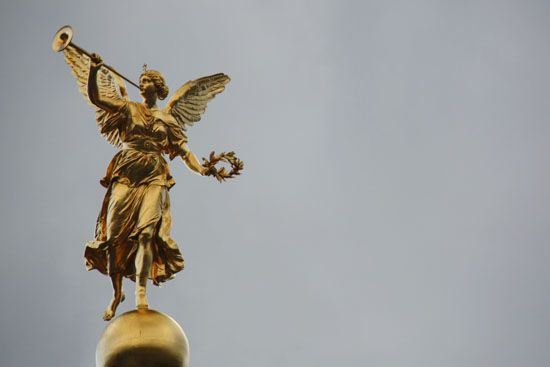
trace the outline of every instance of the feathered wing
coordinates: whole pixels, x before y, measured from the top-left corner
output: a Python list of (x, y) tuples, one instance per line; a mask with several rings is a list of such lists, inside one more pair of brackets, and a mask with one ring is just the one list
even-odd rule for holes
[[(106, 138), (108, 142), (116, 146), (120, 146), (121, 144), (118, 127), (122, 120), (126, 118), (125, 114), (118, 112), (108, 112), (93, 105), (89, 99), (87, 91), (88, 87), (88, 79), (90, 64), (90, 58), (69, 46), (64, 49), (65, 62), (71, 67), (72, 74), (76, 77), (79, 90), (89, 104), (96, 107), (96, 120), (101, 134)], [(97, 79), (98, 88), (100, 96), (110, 99), (128, 101), (127, 91), (124, 82), (119, 77), (105, 68), (101, 68), (98, 72)]]
[(200, 78), (186, 83), (176, 91), (176, 93), (172, 96), (163, 111), (169, 113), (175, 118), (183, 129), (186, 130), (188, 126), (193, 126), (194, 123), (199, 121), (206, 108), (208, 102), (225, 89), (225, 85), (231, 80), (228, 76), (222, 73), (212, 75)]

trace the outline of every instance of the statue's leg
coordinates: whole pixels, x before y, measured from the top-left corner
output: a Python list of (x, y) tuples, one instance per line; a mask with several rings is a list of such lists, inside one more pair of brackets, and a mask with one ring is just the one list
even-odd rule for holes
[(136, 307), (139, 309), (148, 309), (148, 304), (146, 294), (146, 288), (153, 257), (152, 248), (152, 243), (154, 232), (154, 225), (150, 225), (141, 232), (139, 236), (139, 244), (135, 259), (136, 277), (136, 288), (135, 292), (136, 302)]
[(116, 273), (111, 275), (111, 278), (114, 292), (113, 297), (105, 311), (103, 317), (104, 320), (108, 321), (114, 317), (116, 310), (118, 306), (123, 300), (124, 295), (122, 291), (122, 273)]

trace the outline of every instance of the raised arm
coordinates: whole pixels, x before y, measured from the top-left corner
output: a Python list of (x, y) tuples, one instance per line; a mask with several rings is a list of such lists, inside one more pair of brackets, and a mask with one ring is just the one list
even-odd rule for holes
[(87, 86), (88, 88), (88, 96), (91, 102), (96, 106), (106, 111), (111, 112), (116, 112), (122, 107), (124, 102), (120, 100), (111, 99), (101, 95), (99, 92), (97, 81), (97, 73), (103, 64), (103, 62), (100, 56), (96, 54), (92, 54), (89, 73)]

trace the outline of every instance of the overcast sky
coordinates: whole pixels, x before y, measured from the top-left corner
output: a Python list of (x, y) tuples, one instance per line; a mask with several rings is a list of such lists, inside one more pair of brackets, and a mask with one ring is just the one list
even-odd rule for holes
[[(200, 158), (213, 150), (235, 150), (245, 163), (243, 176), (223, 184), (191, 174), (180, 160), (170, 163), (177, 184), (171, 191), (174, 237), (185, 255), (186, 270), (149, 296), (151, 307), (171, 315), (182, 325), (190, 341), (192, 367), (232, 366), (247, 367), (466, 367), (546, 367), (550, 365), (550, 102), (550, 3), (546, 1), (344, 0), (212, 1), (2, 1), (0, 5), (0, 73), (1, 149), (0, 363), (2, 367), (94, 366), (94, 349), (106, 323), (100, 317), (111, 295), (110, 280), (97, 272), (86, 272), (83, 261), (84, 242), (91, 239), (105, 189), (98, 184), (115, 150), (97, 132), (93, 110), (82, 99), (62, 55), (51, 52), (51, 37), (61, 25), (72, 24), (75, 43), (98, 54), (128, 77), (137, 81), (143, 63), (164, 73), (172, 92), (188, 80), (221, 71), (233, 78), (224, 93), (211, 102), (202, 121), (189, 131), (189, 146)], [(132, 309), (132, 296), (119, 309), (119, 313)], [(133, 283), (125, 282), (131, 296)], [(129, 86), (132, 99), (139, 95)]]

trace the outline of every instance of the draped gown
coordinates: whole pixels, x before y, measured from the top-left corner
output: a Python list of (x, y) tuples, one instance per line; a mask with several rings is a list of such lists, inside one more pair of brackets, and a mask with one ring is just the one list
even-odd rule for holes
[(119, 110), (112, 113), (99, 111), (98, 121), (102, 134), (118, 134), (123, 147), (112, 159), (107, 169), (106, 175), (100, 182), (107, 190), (96, 224), (95, 239), (86, 244), (85, 255), (86, 267), (90, 270), (95, 269), (106, 275), (121, 273), (132, 280), (136, 278), (135, 259), (138, 246), (138, 237), (145, 228), (153, 225), (154, 231), (152, 246), (153, 259), (149, 276), (155, 285), (170, 279), (185, 266), (179, 247), (170, 237), (171, 217), (168, 191), (175, 183), (170, 173), (168, 165), (162, 154), (168, 154), (171, 160), (177, 156), (184, 156), (187, 152), (186, 148), (187, 138), (185, 132), (172, 116), (156, 109), (152, 110), (140, 103), (126, 102)]

